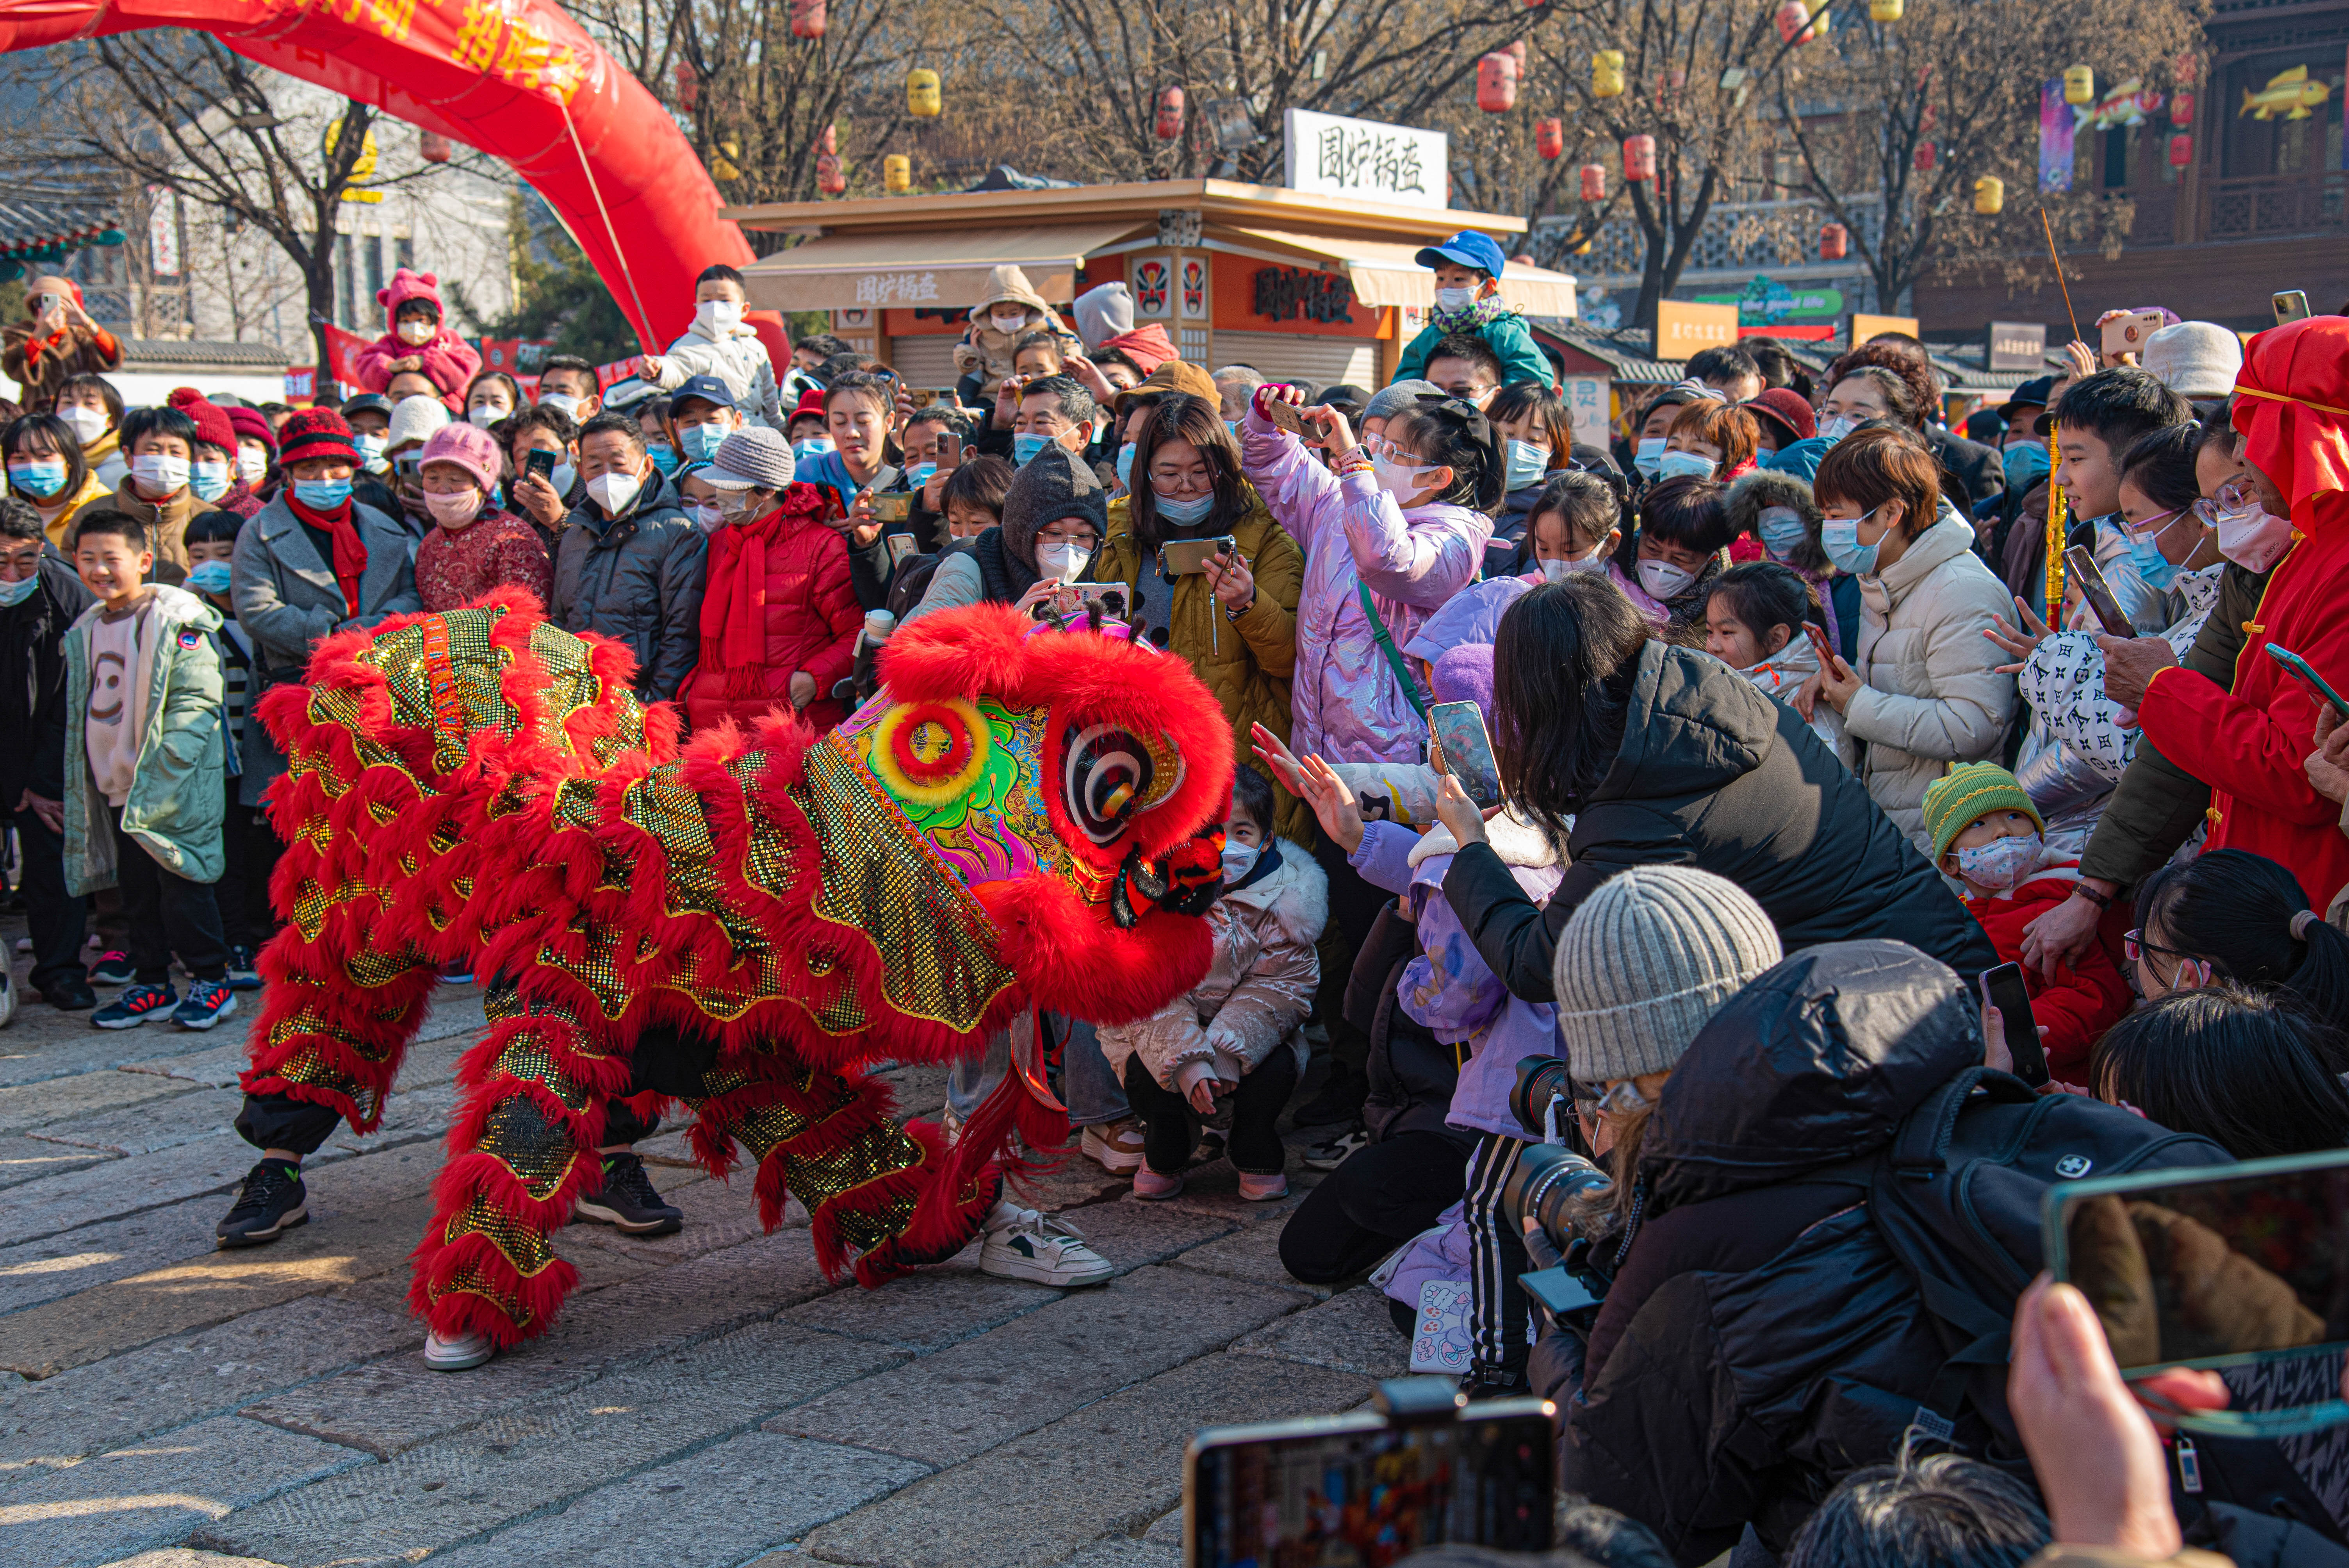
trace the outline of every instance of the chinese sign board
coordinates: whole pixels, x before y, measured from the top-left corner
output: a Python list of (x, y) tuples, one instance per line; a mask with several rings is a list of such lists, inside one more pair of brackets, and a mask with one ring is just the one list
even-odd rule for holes
[(1987, 327), (1987, 368), (1992, 371), (2023, 371), (2034, 376), (2044, 372), (2047, 334), (2044, 324), (1992, 321)]
[(1342, 276), (1303, 269), (1276, 266), (1261, 268), (1253, 274), (1252, 314), (1274, 322), (1308, 321), (1324, 324), (1354, 324), (1351, 281)]
[(1443, 132), (1379, 123), (1290, 108), (1284, 112), (1285, 183), (1292, 189), (1397, 204), (1442, 209), (1447, 206), (1448, 136)]
[(1659, 303), (1655, 356), (1667, 361), (1684, 360), (1708, 347), (1735, 345), (1739, 337), (1739, 310), (1735, 304), (1710, 304), (1665, 300)]
[(1569, 409), (1573, 441), (1604, 449), (1609, 443), (1611, 419), (1609, 380), (1603, 377), (1569, 375), (1565, 377), (1562, 392)]

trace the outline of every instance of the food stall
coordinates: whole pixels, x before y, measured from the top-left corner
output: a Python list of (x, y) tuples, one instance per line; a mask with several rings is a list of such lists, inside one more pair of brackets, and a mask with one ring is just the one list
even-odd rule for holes
[[(1216, 180), (1185, 180), (767, 204), (727, 209), (723, 214), (750, 230), (794, 235), (798, 242), (744, 268), (750, 305), (786, 312), (829, 311), (835, 335), (885, 361), (915, 387), (954, 386), (952, 350), (996, 265), (1016, 264), (1056, 307), (1103, 282), (1124, 281), (1134, 303), (1135, 325), (1162, 324), (1187, 360), (1210, 366), (1246, 362), (1270, 378), (1383, 385), (1433, 300), (1433, 274), (1413, 261), (1419, 248), (1465, 228), (1483, 230), (1510, 250), (1526, 224), (1507, 215), (1389, 203)], [(1570, 318), (1575, 311), (1573, 277), (1512, 262), (1502, 278), (1503, 297), (1526, 315)]]

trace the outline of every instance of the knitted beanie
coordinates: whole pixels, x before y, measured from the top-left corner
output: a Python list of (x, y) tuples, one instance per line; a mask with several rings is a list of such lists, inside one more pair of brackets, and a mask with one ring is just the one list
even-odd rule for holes
[(2013, 810), (2027, 813), (2044, 833), (2045, 820), (2013, 774), (1994, 763), (1961, 763), (1929, 786), (1922, 801), (1923, 826), (1932, 839), (1935, 861), (1948, 853), (1951, 842), (1982, 815), (1994, 810)]
[(422, 464), (449, 463), (464, 470), (485, 491), (494, 497), (502, 474), (502, 459), (496, 438), (488, 431), (466, 422), (450, 422), (437, 429), (427, 439), (419, 456)]
[(197, 441), (213, 447), (233, 457), (237, 448), (236, 431), (226, 412), (208, 400), (196, 388), (181, 387), (173, 390), (167, 396), (167, 405), (186, 415), (195, 426)]
[(448, 409), (437, 397), (419, 395), (403, 398), (393, 407), (386, 438), (386, 450), (390, 451), (406, 445), (422, 441), (451, 422)]
[(356, 464), (358, 459), (350, 428), (340, 414), (330, 408), (315, 407), (292, 413), (279, 431), (279, 455), (281, 465), (290, 469), (293, 465), (309, 459), (336, 458)]
[(1387, 419), (1415, 406), (1421, 396), (1438, 397), (1444, 396), (1444, 389), (1424, 379), (1398, 380), (1374, 394), (1363, 409), (1362, 419)]
[(1742, 406), (1753, 416), (1773, 419), (1787, 438), (1784, 444), (1814, 438), (1816, 433), (1816, 417), (1811, 406), (1800, 394), (1789, 388), (1768, 388)]
[(727, 433), (701, 474), (706, 482), (719, 489), (760, 488), (780, 491), (792, 483), (795, 471), (794, 455), (789, 442), (778, 432), (762, 426), (746, 426)]
[(1101, 538), (1107, 533), (1107, 494), (1090, 465), (1056, 441), (1050, 443), (1017, 471), (1006, 493), (1001, 511), (1002, 545), (1013, 557), (1032, 571), (1036, 569), (1036, 536), (1045, 525), (1065, 519), (1083, 519)]
[(267, 417), (259, 410), (249, 407), (233, 407), (223, 410), (239, 440), (251, 439), (261, 442), (274, 458), (277, 448), (277, 436)]
[(1567, 923), (1556, 945), (1553, 974), (1557, 1021), (1576, 1081), (1591, 1086), (1669, 1069), (1722, 1004), (1783, 956), (1775, 926), (1751, 896), (1727, 879), (1688, 867), (1637, 866), (1610, 878), (1583, 902)]

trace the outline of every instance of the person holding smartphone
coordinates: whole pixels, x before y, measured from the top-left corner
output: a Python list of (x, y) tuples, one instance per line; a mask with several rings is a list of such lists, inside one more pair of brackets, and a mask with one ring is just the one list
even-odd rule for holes
[(50, 412), (67, 381), (72, 377), (119, 370), (123, 356), (122, 344), (87, 314), (80, 288), (71, 279), (44, 274), (27, 281), (25, 296), (26, 318), (0, 328), (0, 370), (19, 383), (24, 405), (29, 411)]

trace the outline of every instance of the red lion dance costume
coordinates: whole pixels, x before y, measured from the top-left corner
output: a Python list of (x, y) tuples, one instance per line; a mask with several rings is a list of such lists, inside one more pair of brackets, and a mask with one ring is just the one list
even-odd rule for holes
[(1013, 1075), (949, 1150), (928, 1124), (897, 1125), (873, 1062), (957, 1059), (1030, 1006), (1111, 1023), (1151, 1013), (1203, 975), (1232, 763), (1228, 724), (1182, 662), (1093, 633), (1040, 630), (1000, 605), (939, 614), (897, 635), (881, 656), (882, 693), (825, 737), (779, 713), (745, 737), (730, 724), (680, 744), (675, 711), (639, 706), (623, 648), (555, 630), (525, 594), (507, 592), (455, 613), (402, 617), (322, 643), (305, 685), (271, 692), (256, 709), (291, 761), (270, 802), (285, 849), (271, 891), (288, 924), (262, 954), (266, 998), (243, 1087), (332, 1107), (362, 1133), (373, 1129), (443, 965), (460, 962), (489, 976), (489, 1033), (459, 1068), (463, 1091), (429, 1228), (415, 1253), (411, 1304), (444, 1336), (478, 1331), (506, 1346), (543, 1332), (577, 1277), (547, 1240), (602, 1179), (597, 1150), (610, 1098), (630, 1094), (637, 1047), (695, 1057), (679, 1088), (698, 1156), (724, 1177), (737, 1140), (753, 1155), (762, 1222), (772, 1230), (790, 1194), (808, 1209), (819, 1261), (872, 1285), (971, 1240), (999, 1187), (998, 1152), (1016, 1125), (1040, 1148), (1066, 1137)]

